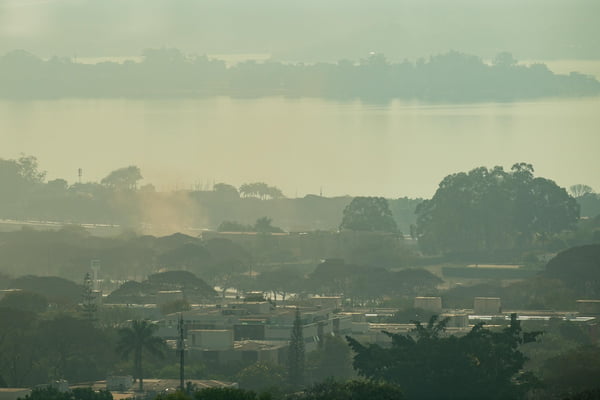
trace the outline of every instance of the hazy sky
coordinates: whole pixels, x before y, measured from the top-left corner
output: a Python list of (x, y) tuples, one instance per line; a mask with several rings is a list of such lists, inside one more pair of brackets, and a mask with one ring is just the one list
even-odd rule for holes
[(44, 56), (123, 56), (138, 55), (143, 48), (169, 46), (196, 53), (270, 53), (277, 59), (308, 61), (363, 57), (371, 51), (386, 53), (390, 59), (416, 58), (452, 49), (472, 53), (486, 58), (505, 50), (511, 51), (520, 59), (565, 59), (600, 58), (600, 25), (597, 20), (600, 13), (600, 2), (596, 0), (436, 0), (306, 0), (302, 1), (262, 0), (241, 1), (237, 0), (0, 0), (0, 54), (19, 47)]
[[(62, 177), (73, 183), (76, 168), (83, 167), (88, 180), (99, 180), (113, 169), (132, 164), (140, 165), (147, 179), (162, 188), (191, 187), (194, 183), (263, 181), (282, 187), (288, 196), (317, 193), (322, 186), (326, 195), (432, 196), (439, 180), (447, 174), (480, 166), (509, 165), (522, 161), (534, 163), (539, 174), (556, 180), (561, 186), (584, 182), (600, 190), (597, 156), (599, 141), (598, 99), (453, 106), (395, 103), (377, 108), (356, 101), (346, 104), (317, 100), (262, 99), (247, 101), (219, 98), (204, 100), (143, 101), (113, 100), (70, 100), (19, 102), (0, 102), (0, 138), (3, 144), (2, 158), (15, 158), (21, 153), (36, 155), (51, 178)], [(390, 60), (412, 59), (454, 49), (488, 58), (501, 51), (511, 51), (520, 60), (551, 60), (560, 73), (577, 70), (588, 73), (600, 72), (600, 0), (437, 0), (309, 0), (299, 1), (261, 0), (0, 0), (0, 54), (20, 47), (43, 57), (58, 56), (97, 57), (139, 55), (144, 48), (167, 46), (198, 54), (270, 54), (278, 60), (305, 61), (364, 58), (370, 51), (384, 52)]]

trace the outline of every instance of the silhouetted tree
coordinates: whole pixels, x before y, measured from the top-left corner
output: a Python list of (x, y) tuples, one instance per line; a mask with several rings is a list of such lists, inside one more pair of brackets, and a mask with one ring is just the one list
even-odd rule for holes
[(520, 399), (537, 381), (532, 375), (521, 373), (526, 358), (519, 350), (519, 345), (534, 341), (540, 332), (523, 333), (514, 313), (509, 326), (501, 331), (493, 331), (484, 328), (482, 323), (475, 325), (469, 333), (461, 337), (441, 335), (445, 330), (448, 319), (438, 321), (434, 315), (426, 326), (416, 321), (413, 333), (405, 335), (386, 333), (392, 340), (392, 348), (384, 348), (375, 344), (365, 346), (350, 337), (346, 337), (355, 353), (354, 366), (359, 374), (370, 379), (378, 379), (397, 384), (403, 389), (408, 398), (429, 399)]
[(578, 198), (584, 196), (584, 195), (594, 193), (593, 189), (589, 186), (584, 184), (577, 184), (569, 187), (569, 191), (573, 197)]
[(560, 355), (546, 360), (541, 369), (541, 376), (546, 389), (549, 394), (558, 394), (569, 395), (586, 390), (591, 390), (599, 388), (598, 376), (600, 376), (600, 347), (587, 345), (573, 350), (567, 351)]
[(21, 291), (17, 291), (15, 292), (10, 292), (0, 299), (0, 307), (12, 308), (16, 310), (28, 311), (29, 312), (40, 313), (46, 311), (48, 307), (48, 300), (43, 296), (35, 292)]
[(139, 391), (143, 391), (143, 379), (142, 356), (144, 351), (162, 358), (165, 345), (163, 340), (155, 335), (158, 327), (150, 322), (145, 320), (134, 320), (130, 327), (122, 328), (118, 331), (119, 335), (117, 350), (124, 358), (128, 358), (133, 353), (134, 371), (134, 377), (139, 380)]
[(104, 178), (101, 181), (102, 184), (114, 189), (123, 189), (132, 190), (136, 189), (139, 180), (143, 179), (140, 169), (136, 166), (131, 166), (122, 168), (115, 170), (110, 173)]
[(579, 246), (562, 251), (549, 261), (543, 274), (548, 278), (559, 279), (581, 296), (592, 298), (597, 298), (600, 294), (600, 244), (595, 244), (591, 245)]
[(257, 362), (241, 370), (236, 376), (236, 380), (242, 389), (252, 390), (261, 392), (276, 388), (281, 386), (285, 378), (285, 371), (282, 367), (263, 362)]
[(552, 235), (573, 228), (579, 217), (579, 207), (575, 200), (563, 189), (550, 180), (533, 176), (533, 168), (530, 164), (520, 163), (514, 165), (507, 174), (501, 166), (490, 169), (480, 167), (465, 173), (452, 174), (443, 179), (432, 199), (423, 201), (416, 209), (418, 226), (417, 231), (420, 247), (428, 253), (466, 253), (489, 252), (528, 246), (534, 238)]
[(299, 284), (303, 278), (296, 270), (292, 268), (281, 267), (273, 270), (262, 272), (258, 277), (256, 281), (256, 286), (262, 290), (271, 291), (275, 301), (275, 299), (279, 294), (284, 302), (285, 301), (286, 295), (295, 290), (299, 289), (300, 285)]
[(265, 216), (258, 219), (256, 221), (254, 225), (254, 229), (256, 232), (263, 233), (280, 233), (284, 231), (281, 228), (273, 226), (272, 223), (272, 219)]
[(289, 400), (401, 400), (406, 399), (400, 387), (389, 383), (370, 380), (355, 380), (345, 381), (326, 380), (308, 388), (301, 393), (294, 394), (289, 396)]
[(225, 183), (216, 183), (213, 187), (213, 191), (218, 194), (221, 198), (228, 199), (235, 199), (239, 198), (239, 193), (237, 189), (233, 186)]
[(340, 230), (369, 231), (396, 232), (397, 227), (386, 199), (382, 197), (355, 197), (352, 201), (343, 211), (343, 218), (340, 226)]
[(22, 400), (112, 400), (113, 396), (109, 391), (101, 390), (97, 392), (90, 388), (76, 388), (63, 392), (51, 387), (47, 387), (43, 388), (34, 388), (31, 393), (25, 396)]

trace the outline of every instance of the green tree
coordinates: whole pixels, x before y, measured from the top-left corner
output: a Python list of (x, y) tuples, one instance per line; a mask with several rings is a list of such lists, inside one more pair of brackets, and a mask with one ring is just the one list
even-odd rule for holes
[(585, 390), (577, 393), (572, 395), (573, 396), (564, 397), (563, 400), (600, 400), (600, 388), (595, 388), (597, 389)]
[(49, 379), (64, 379), (76, 382), (82, 382), (95, 380), (105, 377), (106, 369), (116, 361), (114, 352), (105, 351), (113, 345), (112, 338), (107, 332), (95, 326), (89, 321), (67, 315), (59, 315), (53, 319), (40, 321), (38, 328), (43, 333), (37, 338), (36, 349), (36, 363), (40, 363), (46, 366)]
[(272, 223), (272, 219), (265, 216), (264, 217), (258, 218), (255, 223), (254, 225), (254, 229), (256, 232), (263, 233), (282, 233), (283, 231), (281, 228), (273, 226)]
[(290, 340), (288, 358), (288, 379), (290, 384), (295, 387), (302, 386), (304, 382), (305, 364), (305, 345), (303, 335), (303, 325), (299, 308), (296, 308), (295, 317), (292, 329)]
[(382, 197), (356, 197), (344, 208), (342, 221), (340, 225), (340, 230), (369, 231), (396, 232), (397, 228), (396, 223), (390, 210), (387, 200)]
[(321, 348), (308, 354), (307, 365), (307, 369), (312, 377), (312, 381), (321, 381), (326, 378), (346, 379), (354, 375), (352, 364), (352, 357), (350, 348), (346, 342), (339, 336), (327, 336), (321, 339), (324, 342)]
[(594, 193), (594, 192), (593, 188), (587, 185), (583, 184), (576, 184), (570, 186), (569, 189), (570, 194), (575, 198), (577, 198), (590, 194)]
[(548, 179), (534, 177), (531, 164), (519, 163), (514, 165), (509, 173), (499, 166), (489, 169), (481, 166), (466, 173), (462, 172), (450, 175), (443, 179), (432, 199), (424, 201), (417, 206), (417, 234), (420, 246), (426, 253), (444, 253), (467, 254), (498, 251), (529, 246), (535, 238), (551, 236), (574, 227), (579, 217), (579, 206), (567, 192)]
[(0, 301), (0, 307), (6, 307), (29, 312), (40, 313), (45, 311), (48, 307), (48, 302), (45, 297), (37, 293), (25, 291), (18, 291), (14, 292), (11, 292), (5, 295)]
[(562, 251), (549, 261), (543, 274), (547, 278), (557, 279), (563, 282), (580, 296), (584, 296), (588, 298), (597, 298), (600, 294), (600, 244), (592, 244), (594, 245), (578, 246)]
[(263, 362), (257, 362), (241, 370), (236, 376), (236, 380), (242, 389), (258, 391), (261, 392), (275, 390), (280, 386), (281, 386), (284, 379), (285, 371), (279, 367)]
[(272, 199), (278, 199), (283, 198), (285, 197), (282, 191), (278, 188), (273, 186), (270, 186), (267, 188), (266, 195)]
[(26, 387), (34, 383), (39, 383), (35, 379), (35, 365), (40, 351), (33, 348), (40, 345), (36, 336), (37, 328), (37, 316), (35, 313), (11, 308), (0, 307), (0, 375), (5, 380), (6, 386), (13, 387)]
[(389, 383), (367, 380), (351, 380), (346, 382), (342, 382), (333, 380), (328, 380), (316, 384), (307, 389), (302, 393), (291, 395), (288, 400), (401, 400), (405, 398), (401, 389), (397, 386)]
[(136, 189), (138, 183), (143, 177), (139, 168), (136, 166), (131, 165), (131, 166), (121, 168), (113, 171), (109, 173), (106, 177), (101, 180), (101, 183), (106, 186), (114, 189), (127, 190), (132, 190)]
[(511, 67), (517, 64), (518, 61), (517, 61), (511, 53), (507, 52), (501, 52), (496, 55), (493, 60), (493, 64), (498, 67), (507, 68)]
[(51, 387), (44, 388), (34, 388), (31, 393), (25, 396), (25, 398), (19, 400), (113, 400), (112, 394), (108, 391), (102, 390), (96, 392), (91, 388), (77, 388), (63, 392)]
[(283, 198), (284, 196), (282, 192), (278, 187), (270, 186), (263, 182), (255, 182), (253, 183), (245, 183), (240, 186), (239, 192), (242, 197), (256, 197), (262, 200), (269, 199), (274, 199)]
[(19, 200), (24, 199), (28, 196), (35, 187), (43, 182), (45, 176), (45, 172), (39, 172), (37, 160), (35, 157), (22, 155), (19, 159), (0, 159), (0, 204), (8, 205), (13, 212), (17, 210), (19, 206)]
[(245, 225), (241, 223), (234, 221), (222, 221), (220, 225), (218, 226), (217, 231), (220, 232), (248, 232), (253, 230), (253, 226)]
[(216, 183), (213, 187), (213, 191), (218, 195), (220, 200), (232, 200), (239, 199), (239, 194), (238, 189), (231, 185), (224, 183)]
[(271, 398), (269, 394), (258, 395), (255, 391), (233, 388), (206, 388), (198, 391), (194, 393), (194, 400), (270, 400)]
[(125, 359), (133, 354), (134, 372), (134, 378), (139, 379), (139, 391), (143, 391), (143, 380), (142, 357), (143, 353), (146, 352), (159, 357), (163, 357), (165, 346), (164, 340), (154, 335), (159, 327), (146, 320), (134, 320), (130, 327), (122, 328), (118, 331), (119, 339), (117, 346), (117, 350)]
[(273, 270), (261, 272), (256, 281), (256, 286), (262, 290), (271, 291), (275, 300), (279, 294), (284, 302), (287, 294), (299, 288), (298, 284), (303, 278), (296, 270), (292, 268), (281, 267)]
[(547, 392), (550, 394), (572, 395), (583, 390), (592, 390), (600, 387), (598, 379), (600, 375), (600, 348), (596, 346), (587, 345), (589, 346), (582, 346), (574, 350), (568, 351), (558, 356), (548, 359), (541, 368), (541, 376)]
[(375, 344), (365, 346), (350, 337), (346, 337), (355, 353), (354, 366), (359, 374), (371, 379), (380, 379), (401, 386), (408, 398), (431, 399), (520, 399), (537, 381), (529, 374), (522, 374), (522, 368), (527, 358), (519, 350), (519, 345), (536, 340), (539, 332), (523, 333), (515, 314), (512, 314), (510, 326), (500, 331), (485, 329), (482, 324), (478, 324), (466, 335), (460, 337), (443, 335), (448, 319), (439, 321), (434, 315), (426, 326), (416, 321), (413, 333), (405, 335), (387, 333), (392, 339), (392, 348), (384, 348)]

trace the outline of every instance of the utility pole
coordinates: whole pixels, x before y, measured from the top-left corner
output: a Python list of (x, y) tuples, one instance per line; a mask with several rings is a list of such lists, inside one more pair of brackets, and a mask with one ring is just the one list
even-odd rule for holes
[(184, 325), (182, 313), (180, 313), (178, 324), (178, 330), (179, 336), (177, 344), (177, 351), (179, 352), (180, 360), (180, 389), (183, 393), (186, 390), (184, 380), (184, 354), (185, 350), (184, 337)]

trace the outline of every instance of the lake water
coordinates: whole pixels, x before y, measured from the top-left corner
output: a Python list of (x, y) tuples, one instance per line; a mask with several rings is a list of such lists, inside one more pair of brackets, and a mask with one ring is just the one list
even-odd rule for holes
[(78, 168), (83, 168), (83, 181), (99, 180), (114, 169), (133, 164), (140, 166), (145, 179), (161, 189), (205, 187), (215, 182), (227, 182), (237, 186), (244, 182), (263, 181), (281, 188), (288, 197), (322, 191), (325, 196), (342, 195), (431, 196), (442, 178), (448, 174), (481, 166), (504, 165), (507, 169), (515, 162), (532, 162), (538, 175), (553, 179), (564, 186), (582, 182), (600, 190), (600, 98), (554, 99), (505, 103), (458, 104), (428, 104), (397, 101), (379, 106), (356, 101), (338, 102), (316, 99), (290, 99), (278, 97), (254, 99), (214, 98), (202, 99), (150, 100), (112, 99), (74, 99), (39, 101), (0, 101), (0, 158), (14, 158), (23, 153), (37, 156), (49, 179), (60, 177), (76, 182)]

